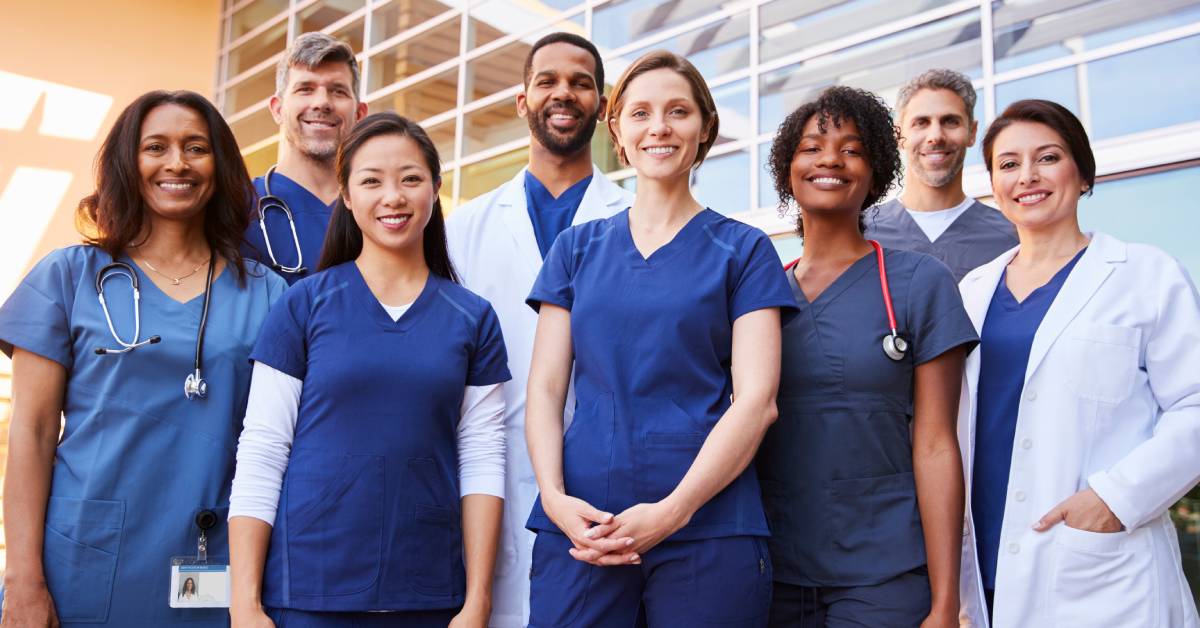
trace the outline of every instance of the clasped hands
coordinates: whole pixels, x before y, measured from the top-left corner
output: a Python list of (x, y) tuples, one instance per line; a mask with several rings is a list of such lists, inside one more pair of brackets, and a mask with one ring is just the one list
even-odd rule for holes
[(598, 566), (607, 566), (639, 564), (644, 553), (686, 525), (691, 515), (669, 497), (657, 502), (637, 504), (616, 515), (598, 510), (583, 500), (561, 493), (552, 495), (542, 494), (542, 505), (547, 515), (572, 542), (574, 546), (568, 551), (574, 559)]

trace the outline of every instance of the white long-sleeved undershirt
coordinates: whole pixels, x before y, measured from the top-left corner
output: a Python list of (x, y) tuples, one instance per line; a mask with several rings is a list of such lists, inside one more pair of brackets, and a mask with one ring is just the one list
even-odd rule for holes
[[(239, 440), (236, 469), (231, 492), (229, 516), (251, 516), (273, 525), (293, 440), (303, 381), (257, 361), (254, 365), (244, 426)], [(457, 430), (458, 469), (461, 495), (482, 494), (504, 497), (505, 471), (504, 401), (501, 384), (467, 387), (460, 410), (461, 417)], [(408, 308), (384, 306), (395, 321)]]

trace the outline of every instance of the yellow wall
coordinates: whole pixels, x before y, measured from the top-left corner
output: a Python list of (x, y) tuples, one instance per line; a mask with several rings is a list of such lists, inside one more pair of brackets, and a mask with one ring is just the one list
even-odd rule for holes
[[(79, 242), (73, 216), (76, 202), (92, 190), (92, 163), (104, 136), (121, 110), (142, 93), (154, 89), (191, 89), (212, 98), (216, 82), (216, 63), (220, 31), (220, 0), (102, 0), (21, 0), (3, 3), (0, 18), (0, 298), (2, 302), (31, 265), (52, 249)], [(9, 363), (0, 355), (0, 460), (6, 455), (9, 390)]]

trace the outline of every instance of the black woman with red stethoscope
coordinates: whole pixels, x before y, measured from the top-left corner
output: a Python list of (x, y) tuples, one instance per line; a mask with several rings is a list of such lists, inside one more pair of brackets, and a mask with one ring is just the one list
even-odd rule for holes
[(921, 253), (884, 249), (861, 234), (870, 208), (892, 187), (902, 164), (889, 110), (876, 95), (847, 87), (831, 87), (795, 111), (782, 124), (772, 147), (769, 165), (780, 198), (798, 206), (797, 229), (803, 239), (803, 257), (787, 265), (789, 279), (801, 311), (784, 329), (778, 418), (763, 443), (758, 462), (764, 502), (772, 534), (770, 548), (775, 570), (771, 626), (957, 626), (959, 565), (964, 502), (963, 475), (954, 428), (964, 357), (978, 341), (950, 271), (937, 259)]

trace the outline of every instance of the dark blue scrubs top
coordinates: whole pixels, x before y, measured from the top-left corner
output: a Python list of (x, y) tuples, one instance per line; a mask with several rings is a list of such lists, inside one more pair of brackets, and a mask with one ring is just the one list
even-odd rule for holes
[(489, 303), (459, 285), (431, 273), (422, 292), (400, 319), (394, 322), (372, 293), (353, 261), (319, 272), (293, 285), (271, 310), (250, 358), (303, 381), (293, 441), (265, 566), (262, 597), (265, 606), (315, 611), (427, 610), (455, 608), (463, 604), (465, 588), (456, 434), (465, 387), (496, 384), (510, 379), (500, 324)]
[[(644, 259), (633, 243), (626, 210), (611, 217), (571, 227), (558, 236), (527, 300), (534, 309), (547, 302), (570, 310), (577, 403), (573, 421), (563, 438), (563, 474), (566, 492), (606, 512), (619, 513), (636, 504), (658, 502), (674, 490), (692, 464), (708, 434), (730, 405), (732, 329), (735, 320), (747, 313), (766, 308), (782, 308), (784, 321), (794, 312), (795, 304), (772, 244), (763, 232), (706, 208), (690, 220), (673, 239)], [(753, 465), (695, 513), (689, 524), (668, 539), (674, 541), (768, 534)], [(532, 531), (561, 532), (545, 514), (538, 499), (527, 524)]]
[(1044, 317), (1070, 273), (1082, 255), (1082, 251), (1054, 275), (1049, 282), (1030, 293), (1024, 301), (1018, 302), (1006, 286), (1006, 269), (1002, 275), (987, 312), (982, 330), (971, 495), (972, 515), (983, 587), (994, 590), (999, 547), (1019, 405), (1033, 339)]
[(571, 225), (579, 205), (592, 179), (592, 174), (574, 184), (556, 198), (550, 192), (528, 169), (525, 173), (525, 188), (527, 208), (541, 256), (544, 259), (557, 236), (565, 229)]
[[(315, 272), (320, 256), (325, 235), (334, 204), (326, 204), (301, 185), (277, 172), (271, 175), (270, 184), (271, 194), (284, 200), (292, 212), (303, 260), (304, 270), (298, 273), (281, 272), (272, 261), (262, 234), (259, 211), (253, 212), (242, 249), (243, 255), (273, 269), (291, 285), (300, 279)], [(265, 220), (271, 243), (271, 249), (280, 265), (292, 267), (297, 263), (296, 247), (286, 215), (278, 209), (269, 209), (266, 213)], [(263, 176), (254, 180), (255, 189), (260, 199), (266, 192)]]
[(775, 580), (798, 586), (862, 586), (882, 583), (925, 564), (924, 542), (915, 489), (910, 426), (913, 414), (914, 368), (958, 346), (974, 347), (978, 339), (948, 267), (929, 255), (885, 248), (887, 272), (899, 333), (911, 343), (906, 359), (896, 362), (884, 355), (881, 342), (889, 329), (874, 250), (857, 261), (810, 303), (789, 271), (788, 278), (801, 312), (783, 331), (783, 360), (778, 402), (780, 417), (765, 437), (758, 463), (772, 536), (770, 542)]

